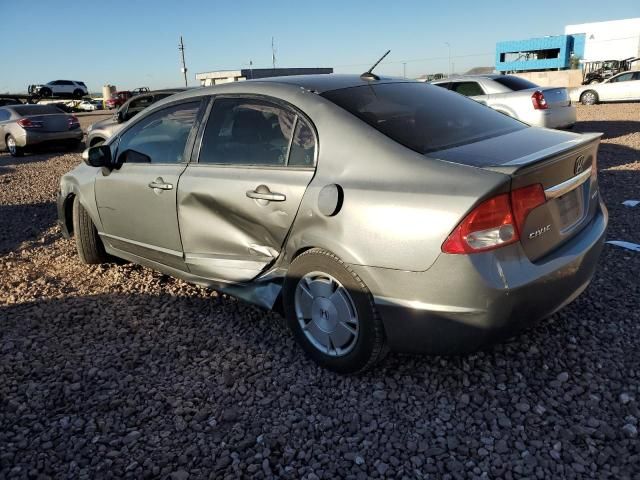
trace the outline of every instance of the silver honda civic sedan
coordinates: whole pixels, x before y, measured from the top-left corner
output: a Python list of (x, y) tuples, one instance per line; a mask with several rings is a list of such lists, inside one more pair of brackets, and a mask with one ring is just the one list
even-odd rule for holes
[(284, 313), (299, 345), (316, 363), (338, 372), (358, 372), (374, 365), (388, 350), (445, 354), (467, 352), (508, 336), (570, 303), (588, 286), (597, 264), (607, 227), (607, 212), (598, 191), (596, 159), (600, 137), (531, 127), (446, 89), (416, 82), (357, 75), (295, 76), (233, 83), (176, 94), (143, 111), (103, 145), (85, 150), (84, 163), (62, 177), (58, 202), (59, 222), (66, 237), (74, 234), (80, 259), (86, 263), (110, 262), (116, 256)]

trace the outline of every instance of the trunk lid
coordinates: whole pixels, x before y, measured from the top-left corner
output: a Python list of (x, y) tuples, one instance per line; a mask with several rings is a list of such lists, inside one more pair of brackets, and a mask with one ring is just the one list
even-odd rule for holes
[(512, 190), (535, 184), (541, 184), (545, 192), (546, 202), (532, 210), (528, 215), (520, 233), (520, 240), (525, 253), (531, 261), (537, 261), (570, 239), (589, 223), (597, 211), (599, 199), (596, 171), (597, 167), (597, 152), (601, 134), (586, 134), (582, 135), (543, 129), (528, 128), (502, 136), (431, 154), (434, 158), (469, 165), (509, 175)]
[(59, 114), (29, 115), (25, 118), (27, 118), (34, 122), (42, 122), (42, 127), (36, 129), (41, 132), (60, 132), (69, 130), (69, 116), (63, 112)]
[(531, 90), (531, 94), (537, 90), (543, 94), (547, 104), (549, 108), (554, 108), (570, 106), (571, 102), (568, 90), (565, 88), (544, 88), (540, 88)]

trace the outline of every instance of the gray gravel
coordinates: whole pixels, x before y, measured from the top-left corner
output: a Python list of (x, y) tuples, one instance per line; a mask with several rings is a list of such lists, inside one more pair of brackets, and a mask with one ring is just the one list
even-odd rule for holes
[[(0, 155), (0, 478), (166, 478), (180, 480), (203, 478), (504, 478), (640, 478), (639, 404), (640, 254), (607, 245), (596, 277), (586, 293), (568, 308), (519, 337), (472, 356), (447, 358), (390, 355), (381, 367), (363, 376), (339, 376), (322, 370), (304, 358), (276, 315), (134, 265), (80, 266), (72, 242), (62, 239), (55, 224), (54, 200), (59, 176), (81, 160), (78, 154), (45, 153), (16, 160)], [(621, 206), (623, 200), (640, 197), (640, 104), (579, 107), (577, 131), (606, 131), (599, 161), (601, 187), (611, 213), (610, 238), (640, 243), (640, 209)]]

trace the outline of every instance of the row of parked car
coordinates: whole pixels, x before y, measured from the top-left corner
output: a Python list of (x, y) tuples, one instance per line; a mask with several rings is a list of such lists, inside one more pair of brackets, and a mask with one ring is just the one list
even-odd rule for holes
[[(580, 102), (587, 105), (608, 101), (629, 101), (640, 100), (640, 71), (626, 71), (597, 84), (592, 84), (574, 89), (542, 87), (520, 77), (509, 75), (465, 75), (435, 80), (430, 83), (463, 95), (532, 126), (566, 129), (572, 128), (576, 121), (575, 103)], [(119, 127), (140, 112), (157, 101), (185, 89), (168, 89), (151, 92), (146, 86), (128, 91), (118, 91), (104, 103), (107, 109), (118, 108), (113, 117), (96, 123), (90, 126), (87, 133), (87, 146), (98, 145), (109, 139)], [(55, 132), (47, 131), (52, 135), (46, 136), (32, 134), (40, 128), (52, 127), (30, 127), (29, 136), (26, 131), (9, 142), (8, 133), (4, 133), (0, 141), (13, 154), (22, 154), (29, 146), (55, 137)], [(87, 94), (86, 84), (78, 81), (56, 80), (41, 87), (37, 92), (57, 96)], [(11, 110), (11, 104), (21, 104), (16, 100), (0, 99), (0, 107), (9, 108), (3, 114), (0, 109), (0, 131), (10, 129), (4, 124), (18, 120), (21, 109)], [(86, 99), (76, 105), (76, 109), (89, 111), (102, 108), (102, 102)], [(46, 114), (51, 109), (42, 109), (42, 115)], [(9, 148), (10, 143), (17, 148)], [(68, 111), (63, 106), (57, 106)]]

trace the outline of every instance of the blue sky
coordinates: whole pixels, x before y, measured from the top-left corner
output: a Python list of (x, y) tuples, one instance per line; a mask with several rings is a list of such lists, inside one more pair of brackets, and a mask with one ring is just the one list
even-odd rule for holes
[(563, 33), (563, 25), (640, 16), (640, 2), (636, 0), (597, 1), (587, 0), (566, 0), (527, 2), (460, 1), (455, 2), (403, 0), (246, 1), (242, 0), (215, 1), (168, 0), (150, 1), (34, 0), (28, 1), (0, 0), (0, 16), (5, 48), (0, 70), (0, 92), (24, 91), (29, 83), (41, 83), (60, 78), (84, 80), (92, 91), (99, 91), (103, 84), (110, 83), (122, 89), (146, 86), (153, 88), (180, 86), (182, 82), (177, 45), (180, 34), (184, 36), (190, 85), (196, 86), (195, 73), (209, 70), (247, 68), (251, 59), (255, 68), (271, 66), (271, 36), (275, 37), (278, 67), (334, 67), (337, 72), (361, 72), (387, 49), (393, 50), (377, 71), (389, 75), (402, 75), (405, 61), (408, 77), (447, 70), (449, 50), (445, 42), (450, 43), (455, 71), (462, 72), (474, 66), (492, 66), (495, 42)]

